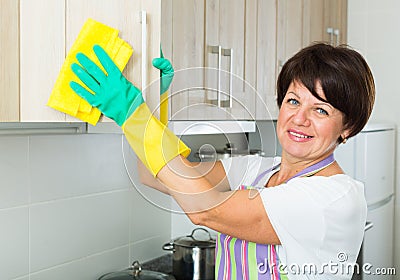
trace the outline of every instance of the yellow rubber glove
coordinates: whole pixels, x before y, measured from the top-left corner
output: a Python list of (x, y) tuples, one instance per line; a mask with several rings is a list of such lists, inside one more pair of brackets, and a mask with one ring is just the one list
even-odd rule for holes
[(153, 115), (144, 101), (139, 90), (123, 76), (104, 49), (99, 46), (95, 46), (94, 49), (96, 55), (106, 72), (105, 73), (92, 61), (85, 55), (80, 53), (76, 56), (81, 65), (73, 64), (72, 69), (82, 83), (93, 92), (88, 91), (77, 83), (71, 81), (71, 88), (80, 96), (86, 100), (93, 106), (98, 108), (105, 115), (115, 120), (121, 127), (130, 145), (138, 157), (154, 176), (171, 160), (177, 156), (182, 155), (186, 157), (190, 154), (190, 150), (187, 146)]
[(170, 130), (153, 115), (146, 104), (147, 103), (142, 103), (125, 122), (122, 127), (127, 140), (137, 155), (148, 169), (154, 176), (172, 159), (179, 155), (186, 157), (190, 154), (190, 149)]

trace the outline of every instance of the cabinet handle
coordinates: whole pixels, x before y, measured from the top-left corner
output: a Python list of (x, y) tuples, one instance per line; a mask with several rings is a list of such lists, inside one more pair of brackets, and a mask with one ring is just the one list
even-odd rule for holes
[(228, 98), (229, 104), (229, 108), (232, 108), (232, 102), (233, 84), (233, 50), (232, 48), (230, 49), (223, 49), (223, 55), (225, 56), (229, 56), (230, 61), (229, 78), (229, 100)]
[[(233, 90), (233, 50), (232, 48), (228, 48), (226, 49), (219, 45), (217, 46), (210, 46), (211, 52), (212, 53), (217, 55), (218, 64), (217, 69), (217, 106), (221, 108), (223, 107), (226, 108), (232, 108)], [(230, 67), (229, 72), (229, 93), (228, 105), (224, 105), (226, 101), (222, 102), (221, 93), (221, 83), (222, 61), (222, 56), (228, 56), (229, 58), (229, 63)]]
[[(141, 70), (142, 76), (142, 89), (141, 87), (142, 92), (144, 91), (147, 85), (147, 15), (146, 11), (141, 11), (140, 14), (140, 21), (142, 25), (141, 35), (142, 43), (141, 52), (142, 50), (142, 66)], [(144, 101), (146, 101), (146, 96), (144, 93), (143, 96)]]
[(332, 27), (328, 27), (326, 32), (330, 35), (329, 38), (330, 38), (329, 41), (330, 45), (333, 45), (333, 34), (334, 32)]
[(216, 54), (217, 54), (217, 59), (218, 63), (217, 70), (217, 106), (220, 107), (221, 107), (221, 64), (222, 48), (219, 44), (218, 46), (210, 46), (211, 48), (211, 53)]
[(339, 29), (335, 29), (334, 32), (333, 32), (336, 37), (336, 45), (337, 47), (340, 43), (340, 31)]

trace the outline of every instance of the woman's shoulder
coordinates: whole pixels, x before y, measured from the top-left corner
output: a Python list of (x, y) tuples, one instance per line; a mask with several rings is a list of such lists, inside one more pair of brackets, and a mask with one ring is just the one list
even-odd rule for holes
[(331, 176), (316, 176), (297, 178), (289, 181), (287, 185), (288, 189), (295, 188), (302, 192), (306, 192), (311, 197), (320, 204), (329, 205), (339, 200), (360, 201), (361, 204), (365, 200), (364, 195), (364, 184), (345, 174), (336, 174)]
[(334, 174), (329, 176), (322, 176), (316, 175), (308, 177), (301, 177), (295, 178), (289, 181), (288, 184), (302, 184), (306, 185), (310, 187), (333, 187), (347, 189), (355, 187), (360, 188), (364, 187), (362, 183), (354, 179), (350, 176), (346, 174)]

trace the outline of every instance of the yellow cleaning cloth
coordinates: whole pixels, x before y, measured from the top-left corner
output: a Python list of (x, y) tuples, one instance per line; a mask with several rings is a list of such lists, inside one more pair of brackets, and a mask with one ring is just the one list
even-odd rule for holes
[(77, 63), (76, 54), (82, 52), (103, 69), (93, 50), (93, 46), (97, 44), (104, 48), (104, 49), (121, 71), (124, 69), (133, 52), (132, 47), (118, 36), (118, 30), (112, 28), (96, 21), (92, 19), (88, 19), (82, 28), (76, 40), (70, 50), (65, 60), (48, 101), (47, 105), (55, 109), (75, 117), (91, 124), (96, 125), (100, 117), (101, 113), (97, 108), (93, 107), (85, 100), (80, 97), (70, 88), (69, 83), (75, 81), (83, 85), (71, 70), (71, 63)]

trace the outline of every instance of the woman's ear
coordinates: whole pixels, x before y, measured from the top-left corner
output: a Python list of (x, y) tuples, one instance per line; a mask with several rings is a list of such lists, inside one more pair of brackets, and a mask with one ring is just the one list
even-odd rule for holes
[(343, 143), (343, 144), (347, 142), (347, 139), (350, 134), (350, 130), (349, 129), (345, 129), (347, 130), (344, 130), (341, 134), (339, 138), (339, 143)]

